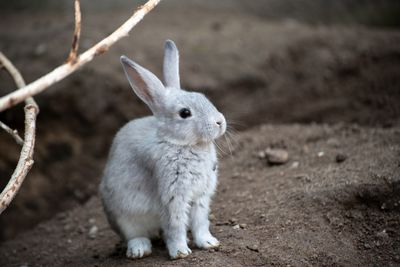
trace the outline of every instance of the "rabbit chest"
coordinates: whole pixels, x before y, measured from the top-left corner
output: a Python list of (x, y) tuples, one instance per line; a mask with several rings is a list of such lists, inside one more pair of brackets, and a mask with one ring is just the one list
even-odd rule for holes
[(217, 181), (217, 158), (215, 149), (213, 144), (209, 144), (199, 147), (187, 147), (177, 146), (166, 143), (162, 145), (161, 150), (164, 152), (158, 160), (156, 171), (159, 183), (159, 190), (163, 191), (161, 195), (176, 196), (180, 196), (188, 201), (192, 201), (207, 194), (212, 194), (215, 189)]

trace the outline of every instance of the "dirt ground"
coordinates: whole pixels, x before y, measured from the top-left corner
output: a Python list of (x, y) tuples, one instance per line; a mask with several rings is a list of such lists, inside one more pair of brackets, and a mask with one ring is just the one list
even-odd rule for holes
[[(179, 1), (165, 1), (136, 28), (133, 33), (86, 67), (36, 98), (40, 106), (34, 167), (13, 203), (0, 217), (0, 266), (64, 266), (115, 266), (132, 264), (123, 257), (123, 248), (106, 224), (96, 195), (99, 181), (111, 141), (118, 128), (131, 119), (149, 114), (148, 110), (131, 92), (118, 61), (120, 55), (125, 54), (160, 75), (163, 43), (167, 38), (174, 39), (181, 51), (181, 75), (184, 88), (204, 92), (228, 118), (228, 122), (237, 130), (233, 154), (222, 153), (220, 182), (213, 206), (213, 231), (222, 242), (222, 248), (211, 252), (196, 250), (190, 258), (170, 263), (163, 244), (157, 240), (152, 257), (134, 263), (139, 266), (178, 265), (189, 266), (340, 265), (393, 266), (400, 265), (399, 205), (400, 157), (400, 33), (397, 28), (371, 27), (346, 19), (347, 25), (334, 20), (336, 14), (351, 19), (351, 9), (338, 3), (318, 13), (321, 5), (307, 5), (308, 9), (286, 9), (276, 1), (253, 1), (225, 0), (214, 6), (207, 2), (188, 1), (188, 5), (178, 5)], [(22, 10), (11, 12), (1, 8), (0, 48), (19, 68), (28, 82), (34, 80), (63, 62), (67, 57), (73, 29), (70, 9), (40, 11)], [(81, 50), (86, 49), (112, 31), (130, 15), (132, 8), (117, 0), (119, 8), (111, 9), (106, 5), (92, 11), (89, 2), (83, 1), (83, 21)], [(5, 133), (0, 132), (0, 187), (5, 186), (18, 158), (19, 149)], [(280, 166), (270, 166), (256, 156), (259, 151), (268, 147), (286, 148), (290, 155), (290, 162)], [(23, 119), (22, 106), (0, 113), (0, 120), (21, 130)], [(5, 94), (15, 86), (4, 71), (0, 71), (0, 95)], [(374, 1), (365, 1), (364, 6), (372, 10), (382, 8), (374, 6)], [(338, 154), (346, 155), (346, 160), (339, 164), (335, 159)], [(294, 7), (311, 1), (288, 1)], [(95, 225), (99, 231), (89, 238), (89, 232)], [(221, 140), (224, 151), (228, 151), (226, 144)]]
[[(400, 262), (400, 188), (399, 184), (400, 164), (400, 129), (373, 129), (354, 126), (336, 125), (332, 126), (322, 125), (303, 126), (299, 125), (263, 125), (240, 134), (234, 154), (222, 157), (220, 182), (212, 209), (212, 230), (223, 244), (219, 249), (211, 251), (194, 250), (189, 258), (170, 262), (165, 247), (160, 241), (155, 242), (153, 256), (133, 262), (124, 258), (124, 248), (107, 225), (98, 197), (93, 197), (84, 205), (59, 214), (49, 221), (38, 225), (35, 229), (2, 244), (0, 248), (0, 266), (7, 266), (107, 266), (196, 266), (398, 266)], [(260, 159), (257, 152), (268, 147), (280, 147), (288, 150), (291, 158), (287, 164), (279, 166), (269, 166), (264, 159)], [(336, 162), (337, 154), (343, 154), (348, 157), (343, 163)], [(99, 231), (92, 231), (93, 226)]]

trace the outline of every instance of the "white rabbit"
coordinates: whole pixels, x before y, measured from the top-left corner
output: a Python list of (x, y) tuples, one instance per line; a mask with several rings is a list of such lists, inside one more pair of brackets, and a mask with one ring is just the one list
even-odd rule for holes
[(216, 188), (217, 180), (217, 157), (213, 141), (225, 133), (227, 120), (202, 93), (184, 91), (180, 86), (178, 50), (172, 41), (167, 40), (165, 44), (164, 66), (163, 67), (165, 86), (154, 74), (122, 55), (121, 60), (126, 75), (133, 90), (150, 108), (154, 115), (130, 121), (118, 132), (113, 142), (100, 187), (100, 193), (105, 212), (112, 227), (127, 243), (127, 258), (140, 258), (151, 254), (151, 238), (157, 236), (161, 228), (171, 259), (184, 258), (192, 252), (187, 244), (187, 228), (190, 227), (196, 247), (205, 249), (219, 246), (219, 241), (210, 233), (208, 219), (210, 200)]

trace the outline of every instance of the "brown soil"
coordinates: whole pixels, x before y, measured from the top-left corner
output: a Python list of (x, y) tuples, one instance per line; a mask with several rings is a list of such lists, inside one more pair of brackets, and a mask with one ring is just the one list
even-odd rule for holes
[[(221, 178), (213, 209), (213, 230), (224, 244), (217, 252), (196, 251), (189, 259), (169, 263), (163, 244), (156, 242), (154, 256), (134, 264), (153, 265), (208, 265), (210, 261), (216, 266), (265, 265), (400, 265), (398, 225), (400, 221), (399, 206), (400, 58), (400, 31), (352, 25), (344, 26), (333, 24), (313, 26), (291, 19), (280, 20), (272, 16), (287, 12), (276, 5), (278, 13), (270, 11), (272, 6), (256, 1), (246, 5), (236, 0), (223, 0), (214, 8), (206, 0), (200, 4), (177, 5), (177, 1), (166, 2), (152, 13), (124, 40), (83, 69), (36, 98), (41, 108), (39, 118), (34, 167), (14, 202), (0, 217), (0, 266), (30, 265), (122, 265), (132, 263), (123, 257), (123, 250), (105, 223), (96, 195), (97, 187), (113, 135), (128, 120), (148, 114), (148, 110), (133, 94), (129, 88), (118, 61), (120, 54), (128, 55), (157, 74), (161, 74), (162, 44), (167, 37), (175, 40), (181, 50), (181, 73), (184, 87), (206, 93), (239, 132), (233, 156), (224, 156), (221, 163)], [(0, 48), (20, 69), (27, 81), (31, 81), (52, 69), (67, 58), (73, 29), (71, 12), (49, 11), (21, 11), (12, 13), (2, 8), (0, 28)], [(114, 29), (131, 14), (125, 3), (124, 9), (99, 8), (96, 12), (84, 12), (81, 52)], [(8, 135), (0, 131), (0, 187), (6, 185), (18, 158), (19, 148)], [(269, 146), (284, 147), (290, 152), (291, 162), (281, 166), (268, 166), (255, 156), (258, 151)], [(0, 114), (0, 120), (21, 130), (23, 119), (22, 105)], [(14, 86), (8, 76), (0, 70), (0, 96)], [(93, 223), (100, 229), (95, 239), (86, 237)], [(238, 224), (247, 223), (245, 229), (235, 230), (229, 219), (236, 219)], [(341, 164), (334, 162), (338, 152), (349, 157)], [(349, 9), (330, 6), (332, 13)], [(294, 161), (299, 161), (299, 167), (291, 168)], [(83, 3), (84, 10), (91, 9)], [(324, 156), (316, 156), (323, 150)], [(309, 16), (302, 14), (298, 19)]]
[[(264, 125), (240, 134), (237, 146), (232, 155), (222, 157), (220, 182), (212, 210), (212, 230), (223, 244), (219, 249), (211, 251), (194, 250), (189, 258), (177, 261), (169, 261), (165, 246), (159, 241), (155, 242), (153, 256), (134, 262), (135, 266), (234, 266), (261, 266), (265, 265), (292, 266), (333, 266), (395, 266), (400, 264), (400, 235), (398, 230), (400, 226), (400, 129), (381, 130), (342, 125), (328, 126), (288, 126)], [(124, 248), (107, 224), (98, 197), (93, 197), (87, 204), (67, 212), (60, 213), (50, 221), (38, 225), (35, 229), (0, 245), (0, 266), (20, 266), (25, 263), (31, 266), (129, 266), (133, 263), (124, 257)], [(280, 166), (270, 166), (257, 157), (257, 151), (270, 146), (286, 148), (290, 155), (290, 162)], [(348, 157), (343, 163), (337, 163), (335, 159), (339, 153)], [(90, 236), (89, 231), (94, 226), (99, 227), (97, 234)], [(298, 161), (298, 168), (292, 165)], [(235, 229), (237, 224), (243, 228)]]

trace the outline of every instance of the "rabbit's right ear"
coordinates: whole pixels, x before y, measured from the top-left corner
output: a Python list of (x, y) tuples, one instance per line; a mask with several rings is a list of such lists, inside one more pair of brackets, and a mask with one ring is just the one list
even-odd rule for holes
[(166, 40), (165, 44), (164, 53), (164, 61), (163, 66), (164, 80), (167, 87), (169, 87), (179, 89), (180, 87), (179, 63), (179, 52), (175, 44), (172, 40)]
[(152, 73), (131, 60), (125, 56), (121, 56), (120, 59), (127, 78), (132, 88), (142, 101), (144, 101), (150, 108), (154, 114), (160, 112), (164, 102), (166, 91), (165, 87), (159, 79)]

